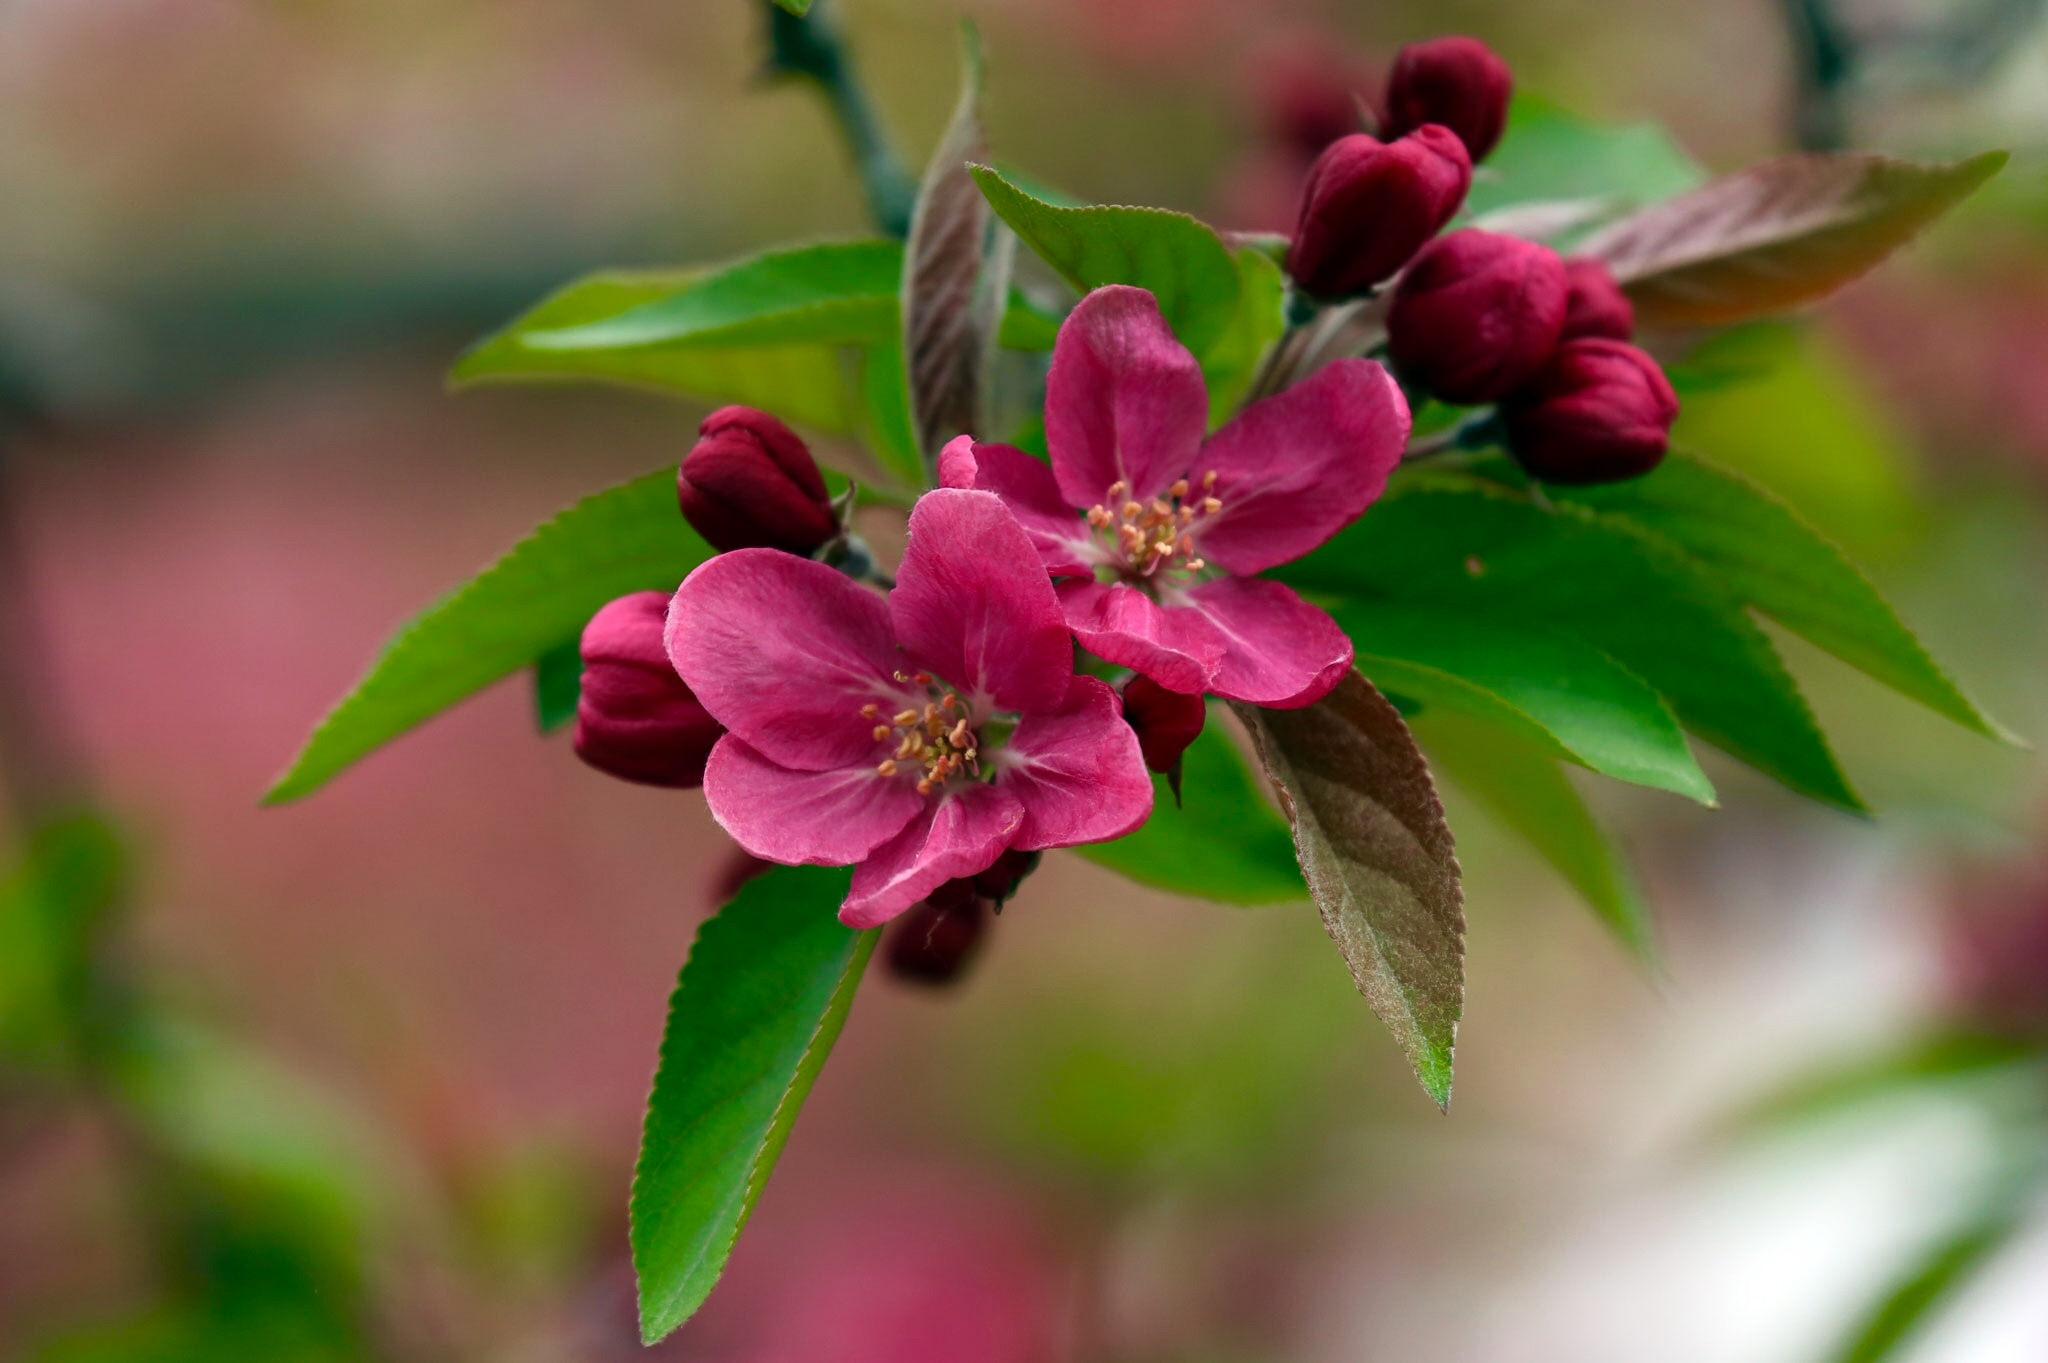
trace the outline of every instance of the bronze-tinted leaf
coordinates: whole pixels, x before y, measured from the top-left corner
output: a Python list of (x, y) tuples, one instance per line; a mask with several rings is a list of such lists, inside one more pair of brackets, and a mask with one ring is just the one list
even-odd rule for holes
[(1355, 670), (1324, 701), (1287, 711), (1236, 706), (1293, 827), (1296, 851), (1312, 896), (1358, 987), (1403, 1047), (1424, 1087), (1442, 1107), (1449, 1102), (1456, 1029), (1462, 1011), (1464, 922), (1460, 873), (1450, 832), (1428, 766), (1397, 710)]
[(1579, 251), (1604, 259), (1627, 290), (1643, 326), (1670, 327), (1720, 325), (1787, 310), (1817, 300), (1871, 269), (1995, 173), (2007, 160), (2003, 152), (1991, 152), (1951, 164), (1922, 164), (1863, 154), (1797, 154), (1759, 164), (1633, 214), (1588, 238)]
[(931, 465), (944, 442), (978, 428), (982, 388), (1008, 283), (1007, 262), (1015, 240), (1006, 235), (993, 251), (990, 246), (990, 208), (969, 171), (970, 163), (986, 158), (986, 144), (979, 113), (983, 66), (978, 36), (966, 29), (963, 89), (953, 119), (929, 165), (916, 205), (904, 260), (901, 315), (912, 417), (920, 448)]

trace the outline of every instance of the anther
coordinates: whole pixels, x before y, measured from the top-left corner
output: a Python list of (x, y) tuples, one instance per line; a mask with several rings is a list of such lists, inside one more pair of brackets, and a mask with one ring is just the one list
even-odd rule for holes
[(892, 726), (877, 724), (872, 731), (872, 736), (877, 742), (886, 739), (893, 731)]
[(1121, 509), (1125, 519), (1135, 519), (1143, 513), (1144, 507), (1134, 500), (1125, 502)]
[(914, 709), (906, 709), (897, 713), (893, 718), (893, 723), (898, 726), (910, 725), (916, 722), (919, 717), (918, 712)]
[(897, 774), (898, 766), (896, 760), (884, 760), (875, 767), (876, 773), (884, 777), (892, 777)]
[(1213, 496), (1207, 496), (1202, 503), (1202, 510), (1209, 514), (1214, 514), (1222, 509), (1222, 502)]
[(1189, 484), (1186, 478), (1182, 478), (1173, 483), (1169, 489), (1169, 495), (1176, 499), (1187, 497), (1189, 490)]
[(875, 719), (879, 716), (880, 710), (879, 705), (875, 703), (870, 703), (863, 706), (860, 712), (863, 717), (871, 719)]

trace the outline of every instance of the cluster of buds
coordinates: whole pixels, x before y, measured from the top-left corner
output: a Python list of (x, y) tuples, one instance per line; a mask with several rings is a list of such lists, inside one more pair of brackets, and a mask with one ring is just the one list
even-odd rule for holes
[(1339, 139), (1326, 150), (1308, 175), (1287, 266), (1300, 293), (1322, 301), (1356, 297), (1399, 275), (1387, 317), (1388, 349), (1396, 371), (1411, 389), (1453, 404), (1497, 404), (1510, 452), (1531, 476), (1558, 483), (1600, 483), (1645, 474), (1663, 458), (1677, 410), (1677, 398), (1654, 359), (1631, 343), (1635, 321), (1628, 299), (1597, 260), (1567, 261), (1543, 244), (1472, 227), (1437, 236), (1464, 201), (1474, 164), (1494, 148), (1503, 130), (1513, 80), (1501, 59), (1473, 38), (1448, 37), (1402, 49), (1393, 67), (1381, 120), (1386, 142), (1361, 134)]
[[(573, 740), (575, 751), (590, 766), (624, 780), (666, 787), (700, 787), (709, 751), (723, 732), (676, 673), (663, 640), (671, 593), (644, 591), (616, 599), (594, 614), (581, 639), (583, 672)], [(802, 439), (775, 417), (752, 408), (731, 406), (712, 413), (700, 426), (699, 438), (678, 467), (678, 498), (682, 515), (704, 540), (720, 551), (762, 546), (809, 557), (842, 537), (842, 527), (817, 464)]]
[(1387, 317), (1390, 355), (1404, 382), (1441, 400), (1463, 404), (1498, 403), (1509, 450), (1529, 475), (1565, 485), (1599, 483), (1640, 476), (1661, 462), (1679, 408), (1675, 394), (1654, 358), (1631, 343), (1635, 320), (1628, 300), (1603, 263), (1589, 259), (1566, 261), (1548, 246), (1470, 227), (1444, 236), (1423, 250), (1399, 282)]
[(1467, 37), (1447, 37), (1403, 48), (1396, 58), (1380, 113), (1381, 138), (1358, 132), (1331, 142), (1309, 170), (1286, 267), (1297, 287), (1313, 299), (1338, 300), (1366, 293), (1395, 275), (1458, 212), (1470, 187), (1473, 167), (1494, 149), (1504, 128), (1513, 83), (1507, 65), (1482, 43)]

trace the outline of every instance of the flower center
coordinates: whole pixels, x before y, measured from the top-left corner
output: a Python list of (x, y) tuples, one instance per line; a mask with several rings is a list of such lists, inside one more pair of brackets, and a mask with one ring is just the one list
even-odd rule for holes
[(1105, 502), (1091, 507), (1086, 514), (1089, 525), (1102, 535), (1121, 558), (1125, 575), (1149, 580), (1163, 573), (1198, 574), (1207, 564), (1195, 553), (1194, 540), (1201, 520), (1222, 510), (1223, 503), (1212, 493), (1219, 476), (1213, 469), (1203, 475), (1198, 485), (1192, 486), (1186, 478), (1176, 481), (1163, 496), (1144, 503), (1128, 497), (1129, 485), (1121, 480), (1109, 486)]
[(862, 706), (862, 717), (873, 722), (873, 738), (879, 743), (893, 743), (893, 751), (874, 768), (884, 778), (921, 771), (916, 790), (926, 796), (962, 772), (978, 776), (980, 737), (970, 723), (967, 705), (951, 690), (924, 671), (909, 675), (899, 671), (894, 675), (898, 684), (921, 686), (937, 697), (923, 705), (886, 715), (877, 702)]

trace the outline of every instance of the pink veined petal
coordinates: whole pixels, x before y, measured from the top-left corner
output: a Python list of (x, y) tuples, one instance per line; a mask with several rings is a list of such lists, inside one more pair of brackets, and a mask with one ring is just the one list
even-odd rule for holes
[(670, 660), (712, 717), (772, 761), (795, 770), (821, 771), (865, 761), (875, 745), (862, 705), (877, 701), (886, 709), (900, 708), (904, 691), (890, 679), (901, 663), (884, 600), (829, 567), (773, 549), (748, 548), (717, 555), (694, 570), (675, 593), (666, 622), (665, 643)]
[(1333, 689), (1353, 664), (1353, 644), (1330, 616), (1282, 584), (1258, 578), (1227, 577), (1200, 584), (1187, 594), (1185, 605), (1168, 609), (1171, 615), (1201, 615), (1227, 644), (1208, 688), (1216, 696), (1274, 708), (1296, 708), (1317, 702)]
[(755, 856), (786, 864), (848, 865), (858, 862), (920, 815), (927, 801), (906, 777), (883, 778), (869, 764), (812, 772), (781, 767), (730, 733), (714, 746), (705, 773), (704, 792), (713, 817), (744, 849)]
[(978, 702), (985, 699), (1002, 711), (1052, 708), (1064, 697), (1073, 669), (1072, 648), (1055, 590), (1025, 532), (998, 497), (988, 492), (941, 488), (923, 495), (910, 514), (908, 545), (887, 603), (897, 637), (911, 658)]
[(1089, 534), (1086, 521), (1064, 500), (1049, 465), (1009, 445), (977, 443), (964, 435), (949, 443), (940, 454), (939, 472), (941, 487), (981, 490), (998, 495), (1026, 532), (1049, 573), (1055, 576), (1088, 576), (1091, 563), (1107, 558)]
[(1190, 610), (1168, 611), (1141, 590), (1126, 584), (1071, 580), (1057, 584), (1068, 627), (1084, 647), (1110, 662), (1142, 672), (1168, 689), (1197, 695), (1209, 689), (1210, 678), (1223, 657), (1227, 642), (1201, 612)]
[(1359, 516), (1382, 492), (1406, 445), (1412, 418), (1400, 389), (1381, 364), (1350, 357), (1332, 363), (1298, 384), (1248, 407), (1207, 441), (1193, 466), (1197, 476), (1214, 469), (1219, 474), (1214, 493), (1222, 509), (1198, 522), (1197, 552), (1208, 561), (1239, 575), (1256, 573), (1307, 554)]
[(1133, 729), (1124, 721), (1115, 692), (1098, 678), (1075, 676), (1065, 703), (1055, 711), (1023, 715), (1011, 740), (999, 756), (998, 786), (1013, 792), (1024, 808), (1024, 820), (1010, 844), (1027, 852), (1118, 838), (1142, 825), (1153, 808), (1153, 788)]
[(1094, 290), (1081, 300), (1059, 329), (1047, 382), (1045, 417), (1051, 464), (1064, 500), (1080, 511), (1107, 501), (1110, 485), (1122, 480), (1128, 496), (1145, 502), (1188, 472), (1197, 454), (1206, 425), (1208, 394), (1198, 363), (1168, 328), (1152, 293), (1115, 284)]
[(872, 928), (902, 913), (951, 878), (975, 874), (993, 864), (1007, 846), (1022, 821), (1024, 811), (1015, 796), (995, 785), (977, 781), (951, 787), (893, 838), (879, 846), (858, 865), (838, 917), (852, 928)]

